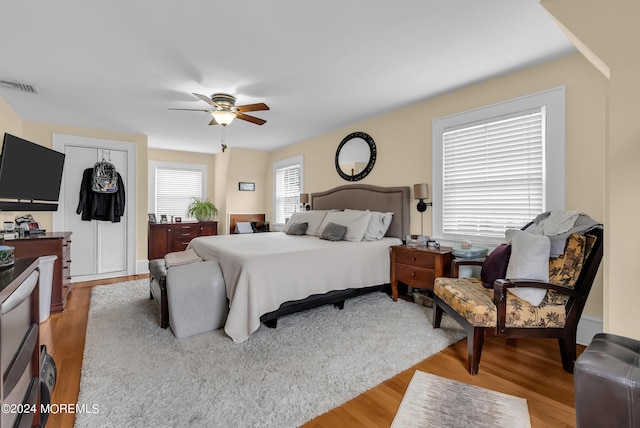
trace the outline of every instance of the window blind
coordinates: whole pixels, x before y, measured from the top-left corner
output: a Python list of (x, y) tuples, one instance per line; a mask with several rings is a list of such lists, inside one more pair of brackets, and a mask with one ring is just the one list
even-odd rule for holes
[(544, 211), (545, 135), (545, 107), (511, 117), (506, 117), (443, 132), (443, 233), (451, 237), (455, 235), (502, 237), (507, 229), (520, 228), (537, 215)]
[(177, 216), (186, 219), (193, 219), (187, 216), (187, 209), (193, 197), (202, 198), (202, 172), (198, 170), (164, 168), (158, 167), (156, 170), (156, 212), (158, 215)]
[(295, 212), (299, 204), (299, 196), (301, 189), (300, 183), (301, 171), (301, 165), (296, 163), (276, 169), (275, 220), (275, 224), (284, 224), (289, 217)]

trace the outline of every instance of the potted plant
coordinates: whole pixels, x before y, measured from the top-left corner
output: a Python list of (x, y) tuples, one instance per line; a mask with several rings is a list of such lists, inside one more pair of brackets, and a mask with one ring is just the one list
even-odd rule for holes
[(194, 197), (192, 202), (189, 204), (187, 212), (188, 216), (196, 218), (199, 222), (206, 221), (211, 221), (214, 217), (218, 215), (218, 210), (214, 204), (207, 199), (203, 199), (196, 197)]

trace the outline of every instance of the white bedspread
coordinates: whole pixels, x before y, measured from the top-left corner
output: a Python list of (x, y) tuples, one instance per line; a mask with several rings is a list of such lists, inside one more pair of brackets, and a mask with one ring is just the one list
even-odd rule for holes
[(216, 260), (220, 263), (230, 304), (229, 313), (224, 331), (236, 342), (244, 342), (260, 325), (260, 316), (275, 310), (284, 302), (303, 299), (311, 295), (325, 293), (329, 291), (378, 285), (390, 282), (390, 246), (402, 244), (400, 239), (390, 238), (370, 242), (327, 241), (311, 236), (292, 236), (279, 232), (211, 236), (194, 238), (189, 245), (203, 260)]

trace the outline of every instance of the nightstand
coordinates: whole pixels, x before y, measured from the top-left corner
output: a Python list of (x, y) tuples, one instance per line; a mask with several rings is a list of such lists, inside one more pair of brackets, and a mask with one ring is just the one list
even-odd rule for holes
[(414, 288), (420, 288), (433, 290), (433, 286), (435, 278), (440, 277), (448, 277), (450, 274), (452, 257), (451, 252), (451, 248), (446, 247), (442, 247), (438, 249), (429, 249), (428, 247), (400, 245), (391, 247), (391, 282), (394, 302), (398, 299), (398, 281)]

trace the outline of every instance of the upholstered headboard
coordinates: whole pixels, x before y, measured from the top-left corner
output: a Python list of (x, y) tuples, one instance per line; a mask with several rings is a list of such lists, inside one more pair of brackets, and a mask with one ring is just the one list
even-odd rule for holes
[(395, 212), (391, 224), (386, 235), (403, 239), (410, 231), (410, 190), (409, 186), (391, 187), (384, 187), (362, 184), (351, 184), (337, 187), (324, 192), (311, 193), (310, 200), (312, 209), (352, 209), (385, 212)]

